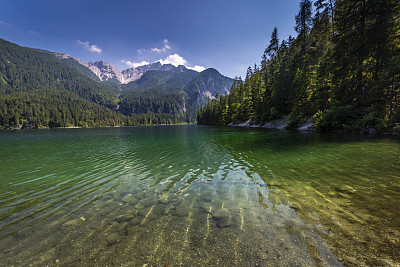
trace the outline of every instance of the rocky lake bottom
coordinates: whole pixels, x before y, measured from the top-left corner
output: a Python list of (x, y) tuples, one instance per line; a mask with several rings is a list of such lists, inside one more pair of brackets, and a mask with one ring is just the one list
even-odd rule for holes
[(114, 129), (67, 129), (0, 133), (0, 145), (3, 152), (0, 159), (0, 266), (205, 266), (356, 266), (365, 265), (394, 266), (400, 263), (400, 214), (397, 206), (400, 200), (400, 142), (394, 138), (327, 135), (218, 127), (190, 126), (139, 127)]

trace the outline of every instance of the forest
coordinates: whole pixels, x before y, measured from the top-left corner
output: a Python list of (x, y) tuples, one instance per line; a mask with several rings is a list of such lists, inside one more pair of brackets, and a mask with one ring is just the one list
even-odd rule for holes
[(63, 127), (131, 126), (140, 125), (195, 123), (201, 105), (208, 100), (208, 94), (213, 96), (227, 92), (232, 85), (233, 80), (220, 74), (217, 70), (210, 68), (199, 73), (182, 66), (176, 67), (172, 66), (168, 71), (152, 70), (145, 72), (141, 78), (126, 84), (121, 84), (116, 80), (101, 81), (90, 69), (82, 65), (73, 58), (60, 58), (48, 51), (22, 47), (0, 38), (0, 129), (19, 129)]
[(49, 52), (45, 51), (22, 47), (4, 40), (0, 39), (0, 129), (72, 127), (121, 126), (163, 124), (174, 124), (194, 122), (200, 105), (185, 107), (184, 96), (175, 92), (167, 92), (161, 93), (155, 90), (141, 94), (127, 91), (122, 93), (119, 87), (111, 83), (102, 83), (90, 70), (71, 59), (61, 61)]
[(223, 125), (249, 120), (258, 125), (284, 118), (289, 121), (287, 128), (292, 129), (307, 121), (313, 121), (316, 129), (322, 131), (331, 130), (373, 132), (400, 132), (400, 2), (396, 0), (318, 0), (314, 2), (307, 0), (300, 0), (294, 28), (298, 35), (294, 38), (290, 36), (287, 40), (280, 41), (277, 27), (273, 29), (270, 41), (262, 55), (260, 64), (247, 68), (246, 78), (236, 77), (229, 94), (222, 95), (203, 106), (197, 118), (199, 124)]

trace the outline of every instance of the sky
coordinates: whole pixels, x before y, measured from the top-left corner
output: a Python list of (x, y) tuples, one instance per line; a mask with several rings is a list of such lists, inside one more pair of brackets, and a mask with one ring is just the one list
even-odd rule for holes
[(162, 63), (181, 64), (198, 71), (212, 67), (229, 77), (244, 76), (248, 67), (260, 63), (262, 54), (270, 39), (271, 33), (276, 25), (280, 40), (287, 39), (289, 35), (296, 36), (294, 29), (295, 18), (299, 5), (299, 0), (95, 0), (0, 0), (0, 38), (25, 46), (56, 52), (64, 52), (85, 62), (102, 60), (110, 62), (120, 70), (158, 61)]

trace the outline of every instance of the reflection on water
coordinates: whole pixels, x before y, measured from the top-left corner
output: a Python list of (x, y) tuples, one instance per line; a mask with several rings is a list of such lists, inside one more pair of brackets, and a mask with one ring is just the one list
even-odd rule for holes
[(400, 145), (397, 139), (391, 138), (328, 134), (305, 134), (293, 132), (237, 129), (218, 127), (193, 126), (177, 126), (93, 129), (74, 129), (10, 132), (0, 132), (0, 265), (55, 265), (74, 266), (78, 265), (169, 266), (227, 265), (240, 266), (329, 266), (354, 265), (400, 265), (400, 213), (397, 206), (400, 200)]

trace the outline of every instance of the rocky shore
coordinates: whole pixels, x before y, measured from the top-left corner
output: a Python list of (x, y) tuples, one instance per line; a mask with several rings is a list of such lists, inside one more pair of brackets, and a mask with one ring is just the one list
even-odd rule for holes
[[(287, 128), (290, 122), (289, 117), (287, 117), (277, 120), (271, 121), (262, 125), (256, 124), (254, 121), (250, 120), (245, 121), (237, 124), (231, 123), (228, 124), (228, 126), (242, 127), (259, 128), (274, 129), (278, 129), (282, 130)], [(303, 131), (315, 131), (315, 124), (311, 121), (310, 117), (306, 122), (302, 123), (299, 127), (296, 128), (296, 130)]]

